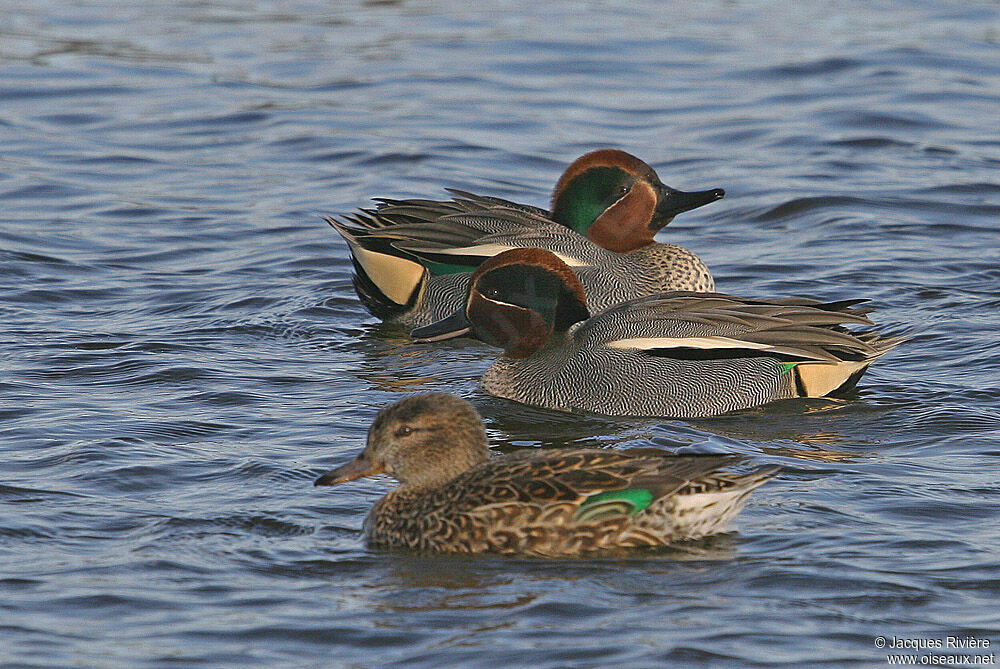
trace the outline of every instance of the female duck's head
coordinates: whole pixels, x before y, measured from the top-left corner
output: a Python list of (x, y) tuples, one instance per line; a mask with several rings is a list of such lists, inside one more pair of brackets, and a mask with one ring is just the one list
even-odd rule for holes
[(415, 329), (411, 334), (417, 340), (434, 341), (456, 337), (471, 332), (484, 342), (503, 349), (507, 357), (524, 358), (541, 348), (555, 332), (563, 332), (574, 324), (589, 318), (584, 289), (578, 278), (568, 266), (550, 251), (534, 248), (507, 250), (484, 262), (472, 276), (464, 309), (437, 323)]
[(551, 213), (553, 220), (586, 236), (599, 245), (612, 251), (627, 252), (652, 243), (655, 234), (678, 214), (707, 204), (723, 197), (724, 190), (720, 188), (697, 192), (683, 192), (664, 185), (651, 167), (638, 158), (620, 150), (606, 149), (589, 153), (579, 158), (568, 167), (556, 185), (553, 196)]
[(366, 447), (354, 459), (316, 479), (315, 485), (333, 485), (385, 472), (412, 489), (442, 485), (474, 466), (488, 459), (488, 444), (481, 417), (468, 401), (446, 393), (427, 393), (408, 397), (382, 409), (369, 429)]

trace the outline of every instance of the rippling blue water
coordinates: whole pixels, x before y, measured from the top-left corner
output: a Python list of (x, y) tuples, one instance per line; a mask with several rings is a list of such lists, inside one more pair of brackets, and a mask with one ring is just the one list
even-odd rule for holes
[[(597, 2), (532, 3), (243, 1), (131, 3), (0, 0), (0, 664), (7, 666), (575, 666), (887, 666), (875, 636), (940, 639), (967, 634), (1000, 646), (1000, 483), (1000, 230), (1000, 11), (994, 3)], [(725, 187), (727, 199), (677, 219), (660, 237), (694, 249), (711, 266), (722, 291), (761, 296), (872, 297), (880, 324), (917, 328), (912, 341), (878, 362), (849, 401), (788, 403), (709, 421), (611, 421), (559, 415), (484, 397), (477, 376), (496, 354), (470, 341), (445, 347), (413, 344), (369, 318), (352, 294), (347, 250), (319, 215), (349, 211), (376, 196), (441, 196), (445, 185), (541, 205), (568, 160), (603, 145), (625, 148), (652, 163), (666, 182), (685, 189)], [(732, 533), (634, 559), (568, 561), (418, 558), (367, 551), (358, 532), (367, 507), (393, 484), (383, 479), (315, 491), (311, 478), (358, 448), (377, 409), (409, 391), (456, 391), (479, 406), (498, 447), (635, 446), (742, 453), (786, 471), (755, 495)]]

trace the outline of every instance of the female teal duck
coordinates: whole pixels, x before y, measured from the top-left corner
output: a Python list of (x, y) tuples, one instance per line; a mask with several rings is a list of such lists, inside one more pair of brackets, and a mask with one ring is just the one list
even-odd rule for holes
[(468, 402), (450, 394), (430, 393), (405, 398), (381, 410), (370, 428), (366, 447), (354, 460), (318, 478), (314, 485), (334, 485), (385, 471), (402, 484), (379, 500), (366, 518), (365, 529), (370, 546), (462, 553), (488, 552), (542, 556), (573, 556), (603, 549), (653, 547), (723, 531), (741, 509), (749, 493), (777, 473), (777, 466), (742, 475), (718, 471), (740, 458), (714, 455), (677, 456), (652, 447), (627, 450), (573, 449), (569, 450), (527, 450), (490, 460), (486, 435), (480, 416)]
[(415, 339), (438, 340), (473, 332), (480, 339), (505, 351), (485, 373), (481, 385), (491, 394), (529, 404), (564, 411), (583, 411), (611, 415), (653, 416), (683, 418), (708, 416), (788, 398), (827, 396), (852, 387), (873, 361), (897, 345), (901, 338), (883, 336), (870, 329), (851, 333), (844, 324), (872, 325), (854, 300), (828, 303), (799, 299), (759, 301), (719, 294), (674, 292), (630, 301), (590, 317), (584, 287), (570, 268), (550, 252), (540, 249), (520, 249), (504, 252), (483, 263), (473, 275), (464, 308), (441, 322), (412, 331)]
[(698, 257), (680, 246), (656, 243), (653, 236), (677, 214), (709, 203), (724, 196), (722, 189), (685, 193), (664, 185), (651, 167), (632, 155), (619, 150), (601, 150), (584, 155), (569, 166), (554, 188), (552, 212), (503, 200), (454, 191), (452, 201), (410, 200), (382, 200), (376, 209), (364, 209), (342, 221), (326, 219), (347, 241), (353, 257), (355, 290), (366, 307), (374, 316), (412, 328), (426, 325), (445, 317), (462, 306), (471, 272), (486, 259), (510, 248), (537, 247), (552, 250), (578, 272), (597, 310), (637, 297), (674, 289), (709, 291), (715, 287), (710, 273)]

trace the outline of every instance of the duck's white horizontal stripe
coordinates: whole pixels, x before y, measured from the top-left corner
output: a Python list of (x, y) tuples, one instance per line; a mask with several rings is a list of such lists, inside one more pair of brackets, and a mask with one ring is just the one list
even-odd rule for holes
[(726, 349), (745, 349), (766, 350), (774, 348), (770, 345), (761, 343), (744, 341), (718, 336), (708, 336), (706, 337), (671, 337), (635, 338), (616, 340), (608, 343), (607, 347), (626, 349), (646, 350), (668, 348)]
[[(504, 244), (484, 244), (474, 246), (443, 249), (436, 249), (416, 247), (409, 247), (416, 252), (429, 252), (438, 253), (443, 255), (470, 256), (492, 257), (502, 252), (518, 248), (525, 248), (522, 246), (515, 246)], [(557, 257), (571, 267), (578, 267), (587, 266), (587, 263), (576, 258), (556, 253)]]

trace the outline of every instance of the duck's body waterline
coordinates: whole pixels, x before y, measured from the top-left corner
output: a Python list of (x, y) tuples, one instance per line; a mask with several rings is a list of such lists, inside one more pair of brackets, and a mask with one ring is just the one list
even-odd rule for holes
[[(725, 531), (742, 509), (749, 494), (777, 471), (772, 468), (745, 475), (718, 473), (718, 468), (736, 461), (725, 456), (677, 456), (644, 448), (645, 453), (588, 450), (526, 452), (490, 461), (437, 488), (426, 490), (395, 489), (377, 502), (365, 520), (365, 535), (370, 546), (375, 548), (462, 553), (492, 553), (546, 556), (570, 556), (623, 548), (654, 548), (682, 540), (691, 540)], [(628, 488), (629, 477), (669, 475), (671, 468), (693, 480), (678, 480), (678, 490), (657, 500), (637, 513), (613, 513), (591, 520), (579, 520), (579, 510), (591, 497)], [(607, 490), (608, 481), (616, 481)]]
[(686, 418), (705, 417), (758, 406), (774, 401), (798, 397), (793, 373), (776, 360), (762, 357), (733, 360), (676, 360), (639, 354), (634, 350), (577, 344), (573, 330), (554, 337), (544, 348), (528, 358), (499, 357), (483, 374), (480, 385), (488, 394), (522, 403), (561, 411), (617, 416)]

